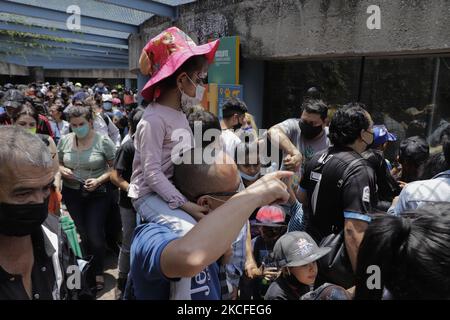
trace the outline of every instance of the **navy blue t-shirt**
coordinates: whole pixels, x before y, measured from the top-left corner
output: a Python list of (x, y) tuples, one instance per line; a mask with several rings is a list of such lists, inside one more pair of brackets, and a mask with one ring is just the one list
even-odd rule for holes
[(161, 255), (165, 247), (172, 241), (180, 237), (168, 228), (159, 224), (150, 223), (139, 226), (136, 230), (131, 248), (131, 264), (125, 299), (152, 300), (165, 300), (169, 299), (184, 300), (221, 300), (221, 291), (219, 279), (219, 267), (217, 263), (213, 263), (194, 277), (190, 278), (168, 279), (162, 272), (160, 266), (160, 261)]

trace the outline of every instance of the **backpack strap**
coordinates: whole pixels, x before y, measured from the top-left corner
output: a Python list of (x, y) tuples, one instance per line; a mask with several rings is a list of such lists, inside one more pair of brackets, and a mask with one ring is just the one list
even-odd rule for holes
[(315, 214), (316, 210), (318, 197), (320, 186), (322, 176), (322, 172), (325, 165), (333, 156), (334, 155), (329, 155), (329, 151), (325, 152), (327, 153), (322, 154), (322, 155), (318, 160), (319, 165), (311, 171), (309, 179), (317, 182), (316, 183), (316, 184), (311, 197), (311, 207), (313, 215)]
[(354, 159), (347, 167), (344, 172), (341, 178), (341, 179), (338, 180), (337, 186), (340, 190), (341, 189), (345, 180), (350, 172), (357, 164), (365, 159), (361, 157), (361, 158)]
[[(312, 213), (315, 214), (319, 192), (321, 179), (322, 177), (322, 172), (325, 165), (333, 156), (328, 154), (328, 152), (322, 155), (318, 160), (319, 164), (315, 169), (311, 171), (310, 179), (316, 181), (317, 181), (313, 192), (311, 198), (311, 205)], [(345, 180), (352, 169), (360, 162), (366, 160), (361, 157), (356, 159), (355, 159), (348, 165), (343, 174), (341, 178), (337, 181), (337, 186), (339, 190), (341, 189)]]
[(56, 286), (52, 289), (52, 295), (54, 300), (60, 300), (61, 298), (60, 292), (64, 277), (63, 271), (61, 268), (60, 259), (60, 242), (57, 234), (56, 234), (51, 231), (43, 225), (41, 226), (43, 231), (51, 243), (55, 251), (52, 256), (52, 263), (56, 282)]
[(102, 114), (103, 119), (105, 122), (108, 127), (109, 125), (110, 119), (106, 114)]

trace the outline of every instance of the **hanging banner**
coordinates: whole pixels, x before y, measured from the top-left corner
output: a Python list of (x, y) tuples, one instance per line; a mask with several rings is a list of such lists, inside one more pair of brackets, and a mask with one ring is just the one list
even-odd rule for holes
[(208, 79), (209, 83), (226, 84), (239, 84), (239, 48), (240, 40), (239, 36), (234, 36), (230, 37), (224, 37), (220, 39), (220, 44), (217, 51), (216, 51), (214, 63), (209, 67), (208, 72)]

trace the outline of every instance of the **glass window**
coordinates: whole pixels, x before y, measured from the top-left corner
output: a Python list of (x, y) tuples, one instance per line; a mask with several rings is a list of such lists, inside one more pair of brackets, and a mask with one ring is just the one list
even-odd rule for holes
[(360, 67), (361, 65), (360, 59), (355, 59), (320, 61), (308, 61), (266, 62), (265, 82), (264, 111), (264, 127), (268, 128), (273, 125), (286, 119), (294, 117), (300, 117), (300, 107), (303, 101), (304, 95), (309, 88), (314, 86), (320, 88), (323, 93), (323, 97), (326, 102), (331, 105), (341, 105), (357, 99), (358, 93)]
[(272, 61), (266, 63), (264, 105), (264, 127), (268, 128), (273, 125), (286, 119), (300, 116), (300, 106), (308, 89), (314, 86), (321, 89), (323, 98), (333, 110), (348, 102), (359, 101), (366, 105), (376, 124), (383, 124), (398, 137), (398, 141), (390, 145), (385, 154), (388, 159), (395, 160), (400, 141), (411, 136), (421, 136), (427, 139), (432, 148), (440, 145), (441, 132), (450, 124), (450, 55), (441, 55), (419, 56), (415, 55), (406, 57), (377, 57), (319, 61)]

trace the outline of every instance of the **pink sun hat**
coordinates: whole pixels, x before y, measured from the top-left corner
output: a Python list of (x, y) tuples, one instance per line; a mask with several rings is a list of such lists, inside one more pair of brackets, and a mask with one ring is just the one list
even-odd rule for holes
[(112, 104), (115, 105), (120, 105), (121, 104), (121, 100), (118, 98), (113, 98), (112, 100)]
[(151, 79), (145, 85), (141, 92), (142, 97), (147, 101), (152, 101), (160, 96), (159, 90), (155, 90), (155, 84), (170, 76), (191, 57), (201, 55), (205, 55), (210, 65), (214, 60), (215, 54), (219, 45), (219, 39), (203, 45), (196, 45), (194, 41), (180, 29), (176, 27), (171, 27), (149, 41), (143, 49), (139, 62), (141, 74), (150, 75)]

